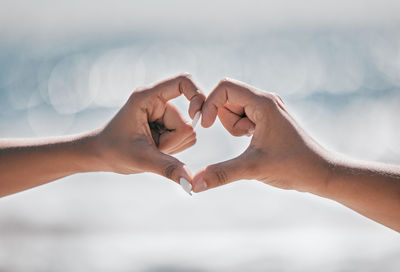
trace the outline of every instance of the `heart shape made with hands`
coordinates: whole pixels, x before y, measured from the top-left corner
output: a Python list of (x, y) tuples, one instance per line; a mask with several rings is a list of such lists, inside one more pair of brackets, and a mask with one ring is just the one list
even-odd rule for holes
[[(200, 90), (195, 90), (187, 91), (191, 88), (198, 86), (189, 78), (190, 83), (188, 88), (183, 88), (180, 92), (185, 94), (190, 102), (189, 114), (192, 119), (191, 128), (192, 132), (190, 137), (186, 136), (182, 117), (174, 106), (168, 102), (162, 117), (155, 120), (149, 117), (149, 125), (154, 143), (161, 152), (171, 155), (181, 151), (193, 145), (195, 141), (195, 137), (194, 129), (201, 118), (203, 127), (210, 127), (218, 116), (225, 128), (234, 136), (240, 136), (244, 135), (251, 136), (255, 131), (255, 125), (254, 121), (247, 117), (246, 108), (241, 103), (247, 100), (240, 96), (235, 99), (235, 96), (229, 99), (226, 92), (226, 82), (232, 82), (232, 80), (221, 81), (211, 93), (208, 98), (201, 102), (197, 101), (195, 106), (191, 98), (196, 97), (196, 93), (201, 94)], [(216, 188), (216, 185), (208, 184), (203, 179), (198, 177), (209, 167), (207, 167), (195, 175), (196, 179), (193, 179), (189, 169), (185, 169), (186, 175), (179, 176), (179, 182), (182, 187), (187, 193), (191, 194), (192, 188), (192, 184), (195, 192), (199, 192), (204, 190), (211, 185)], [(217, 172), (220, 185), (227, 180), (226, 175), (222, 171)], [(193, 140), (185, 141), (189, 144), (178, 144), (179, 148), (175, 147), (171, 149), (171, 146), (175, 146), (183, 140), (178, 139), (187, 137)], [(172, 178), (168, 172), (166, 176), (176, 181), (176, 178)], [(175, 94), (164, 100), (168, 100), (178, 95)], [(247, 111), (252, 108), (250, 105)]]
[[(298, 179), (298, 173), (317, 165), (319, 154), (309, 147), (315, 145), (314, 141), (300, 129), (295, 121), (286, 110), (283, 100), (278, 95), (258, 89), (236, 80), (230, 79), (225, 79), (220, 81), (207, 97), (201, 109), (202, 114), (201, 125), (205, 128), (210, 127), (215, 121), (217, 117), (228, 132), (234, 136), (252, 136), (248, 148), (237, 157), (221, 162), (207, 166), (195, 174), (191, 182), (193, 186), (193, 192), (200, 192), (238, 180), (245, 179), (257, 180), (280, 188), (289, 189), (294, 187), (293, 180)], [(301, 188), (309, 186), (309, 182), (305, 179), (304, 184), (296, 184)]]
[[(253, 130), (254, 125), (248, 122), (245, 115), (240, 108), (234, 105), (227, 105), (221, 110), (221, 114), (223, 119), (227, 118), (232, 120), (238, 125), (245, 131), (247, 131), (246, 135), (251, 136), (254, 132), (254, 128)], [(158, 147), (160, 143), (160, 136), (166, 133), (173, 132), (162, 124), (157, 122), (148, 123), (152, 132), (152, 136), (154, 141)], [(192, 195), (192, 190), (193, 186), (186, 178), (182, 177), (179, 180), (179, 182), (184, 191), (191, 195)], [(194, 116), (191, 123), (193, 130), (195, 129), (199, 121), (202, 116), (201, 111), (198, 111)], [(203, 183), (197, 190), (202, 190), (206, 189), (206, 187)], [(238, 137), (239, 135), (237, 132), (236, 134)], [(231, 115), (232, 112), (235, 115)]]
[[(203, 127), (210, 127), (215, 121), (217, 116), (226, 130), (234, 136), (241, 136), (245, 135), (249, 137), (253, 135), (256, 127), (254, 117), (246, 115), (249, 113), (249, 107), (247, 107), (247, 113), (245, 106), (241, 103), (246, 100), (236, 93), (236, 97), (230, 90), (230, 96), (228, 95), (227, 84), (236, 81), (229, 79), (224, 79), (212, 90), (202, 107), (202, 111), (204, 115), (199, 114), (194, 117), (192, 125), (194, 129), (201, 116), (203, 117), (201, 123)], [(194, 192), (199, 192), (225, 184), (228, 181), (226, 172), (221, 168), (215, 165), (223, 165), (231, 161), (240, 159), (236, 158), (235, 159), (213, 165), (207, 166), (194, 175), (193, 182), (194, 187), (193, 188)], [(214, 173), (214, 178), (206, 180), (204, 176), (207, 174), (207, 170)], [(190, 193), (191, 185), (187, 186), (185, 181), (181, 185), (186, 192)]]
[[(180, 184), (187, 193), (191, 194), (193, 185), (194, 192), (205, 190), (207, 186), (206, 182), (195, 183), (189, 169), (172, 155), (182, 151), (195, 144), (196, 138), (194, 128), (201, 118), (202, 127), (210, 127), (218, 115), (225, 128), (235, 136), (250, 135), (254, 134), (255, 124), (248, 118), (244, 107), (229, 100), (224, 92), (224, 84), (218, 84), (207, 99), (190, 75), (183, 74), (160, 82), (148, 87), (136, 90), (125, 105), (110, 123), (105, 131), (120, 131), (123, 126), (124, 134), (131, 135), (128, 139), (122, 139), (127, 145), (121, 145), (118, 154), (123, 159), (113, 162), (118, 173), (129, 173), (152, 172), (162, 175)], [(180, 111), (169, 101), (183, 94), (190, 101), (188, 112), (192, 122), (191, 126), (185, 119)], [(132, 152), (137, 153), (132, 162), (131, 156)], [(224, 178), (224, 174), (219, 177)]]
[[(281, 98), (276, 94), (261, 90), (236, 80), (228, 79), (221, 80), (206, 98), (190, 75), (184, 74), (160, 82), (146, 88), (136, 90), (119, 112), (102, 131), (101, 135), (111, 148), (107, 148), (108, 168), (115, 172), (128, 174), (146, 172), (152, 172), (168, 178), (180, 184), (188, 193), (192, 191), (198, 193), (234, 181), (244, 179), (257, 180), (280, 188), (306, 191), (318, 186), (318, 180), (312, 175), (329, 175), (328, 159), (320, 159), (328, 156), (325, 150), (301, 128), (288, 112)], [(248, 148), (240, 155), (232, 159), (207, 166), (193, 176), (185, 164), (172, 155), (186, 149), (196, 143), (196, 135), (192, 127), (201, 119), (201, 127), (208, 128), (213, 124), (217, 117), (228, 132), (234, 136), (252, 135)], [(193, 124), (189, 124), (174, 105), (169, 101), (183, 94), (190, 101), (188, 112)]]
[[(121, 119), (116, 126), (125, 126), (135, 120), (130, 131), (132, 135), (129, 142), (134, 152), (139, 153), (131, 164), (127, 165), (127, 173), (153, 172), (164, 176), (178, 183), (188, 192), (199, 192), (241, 179), (255, 179), (282, 188), (291, 189), (290, 180), (305, 168), (313, 167), (313, 160), (318, 161), (318, 155), (309, 147), (314, 145), (312, 139), (301, 130), (287, 111), (281, 98), (275, 94), (260, 90), (235, 80), (225, 79), (219, 82), (206, 98), (189, 75), (182, 75), (161, 82), (153, 86), (135, 92), (131, 97), (126, 110), (129, 114), (123, 114), (125, 106), (121, 111)], [(206, 166), (193, 176), (187, 167), (172, 155), (194, 145), (196, 141), (196, 135), (193, 128), (201, 118), (201, 126), (208, 129), (215, 121), (217, 116), (228, 132), (234, 136), (252, 136), (251, 141), (247, 149), (237, 157), (226, 161)], [(188, 124), (174, 105), (168, 101), (182, 94), (189, 100), (189, 115), (192, 120), (192, 125)], [(132, 152), (119, 149), (124, 153), (131, 157)], [(289, 172), (286, 166), (290, 166), (293, 170)]]

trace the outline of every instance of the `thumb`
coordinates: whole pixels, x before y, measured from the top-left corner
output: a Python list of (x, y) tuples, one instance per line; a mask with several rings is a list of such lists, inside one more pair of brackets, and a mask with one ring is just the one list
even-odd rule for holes
[(197, 193), (203, 191), (213, 188), (221, 186), (238, 180), (245, 179), (251, 179), (254, 175), (257, 165), (254, 163), (252, 163), (252, 159), (247, 156), (246, 152), (236, 158), (208, 166), (196, 174), (193, 179), (193, 191)]
[(174, 181), (179, 184), (180, 178), (184, 178), (190, 182), (192, 179), (192, 175), (190, 171), (185, 164), (180, 161), (174, 157), (158, 151), (159, 150), (155, 150), (149, 154), (146, 160), (146, 165), (148, 166), (146, 170), (153, 173), (158, 174)]

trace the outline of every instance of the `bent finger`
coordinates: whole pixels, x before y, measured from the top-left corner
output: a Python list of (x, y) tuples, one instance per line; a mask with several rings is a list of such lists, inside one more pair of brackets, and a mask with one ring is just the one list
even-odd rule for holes
[(220, 82), (209, 95), (204, 103), (202, 111), (203, 113), (202, 123), (201, 123), (203, 127), (208, 127), (212, 125), (215, 121), (216, 117), (218, 113), (218, 109), (224, 106), (228, 102), (232, 104), (241, 106), (251, 121), (255, 122), (255, 121), (252, 115), (256, 104), (258, 105), (259, 93), (256, 89), (241, 82), (229, 79), (225, 79), (220, 81)]
[(181, 112), (171, 103), (167, 103), (165, 111), (163, 116), (162, 121), (164, 125), (169, 131), (166, 132), (160, 135), (160, 145), (158, 146), (161, 151), (169, 150), (179, 145), (188, 137), (194, 133), (193, 127), (187, 122)]
[(225, 128), (227, 130), (234, 136), (237, 136), (250, 135), (254, 132), (255, 128), (255, 124), (249, 120), (246, 116), (240, 115), (237, 114), (233, 112), (226, 107), (222, 107), (218, 109), (218, 116), (222, 124)]
[(190, 101), (189, 110), (189, 116), (193, 119), (196, 112), (201, 111), (203, 104), (205, 100), (205, 95), (201, 91), (201, 90), (190, 74), (184, 73), (165, 80), (154, 85), (151, 89), (150, 94), (153, 96), (159, 97), (162, 101), (168, 101), (181, 95), (182, 94)]
[(197, 138), (191, 138), (190, 141), (187, 142), (178, 147), (170, 152), (167, 153), (170, 154), (171, 154), (171, 155), (179, 153), (189, 148), (195, 144), (197, 140), (195, 139)]

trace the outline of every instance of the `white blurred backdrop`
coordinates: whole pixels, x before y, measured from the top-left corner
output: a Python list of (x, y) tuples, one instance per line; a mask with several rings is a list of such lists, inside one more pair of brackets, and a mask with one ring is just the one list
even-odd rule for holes
[[(400, 2), (395, 0), (367, 1), (357, 0), (316, 1), (156, 1), (33, 1), (0, 0), (0, 137), (40, 137), (78, 133), (99, 127), (109, 120), (134, 89), (180, 72), (191, 72), (206, 94), (222, 77), (231, 77), (280, 94), (301, 124), (327, 148), (358, 158), (400, 164)], [(177, 185), (161, 177), (149, 174), (126, 176), (107, 173), (92, 173), (71, 176), (47, 185), (0, 199), (0, 271), (400, 271), (400, 238), (398, 233), (369, 220), (334, 202), (308, 194), (276, 189), (254, 181), (241, 181), (190, 197)], [(250, 139), (231, 137), (218, 122), (210, 129), (197, 128), (198, 144), (177, 156), (195, 172), (208, 164), (234, 157), (244, 150)], [(186, 113), (188, 104), (183, 97), (174, 101)]]

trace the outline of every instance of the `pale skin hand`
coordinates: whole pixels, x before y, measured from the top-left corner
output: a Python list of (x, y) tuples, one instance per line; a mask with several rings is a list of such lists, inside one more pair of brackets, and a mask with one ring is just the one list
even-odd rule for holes
[(178, 183), (181, 176), (191, 181), (191, 174), (183, 163), (168, 154), (174, 154), (184, 150), (196, 143), (196, 136), (191, 125), (186, 122), (179, 111), (168, 101), (182, 94), (190, 101), (189, 114), (192, 119), (197, 111), (201, 110), (205, 97), (189, 75), (183, 74), (166, 80), (152, 86), (135, 91), (126, 103), (110, 122), (102, 128), (86, 134), (48, 139), (40, 139), (24, 140), (6, 139), (0, 140), (0, 196), (8, 195), (37, 186), (70, 175), (81, 172), (108, 171), (125, 174), (131, 174), (145, 172), (152, 172), (167, 177)]
[(279, 188), (296, 190), (311, 193), (337, 201), (366, 216), (395, 230), (400, 231), (400, 167), (371, 163), (358, 162), (343, 158), (339, 155), (329, 152), (322, 147), (302, 129), (288, 112), (285, 105), (279, 96), (255, 88), (237, 81), (227, 79), (221, 81), (208, 97), (202, 108), (202, 127), (210, 127), (218, 116), (224, 127), (234, 136), (249, 135), (254, 133), (249, 146), (243, 153), (234, 159), (208, 166), (196, 174), (193, 180), (193, 192), (199, 192), (241, 179), (253, 179)]

